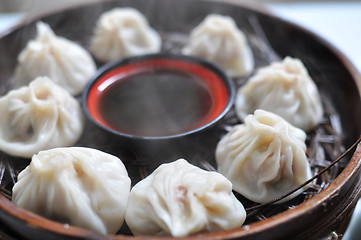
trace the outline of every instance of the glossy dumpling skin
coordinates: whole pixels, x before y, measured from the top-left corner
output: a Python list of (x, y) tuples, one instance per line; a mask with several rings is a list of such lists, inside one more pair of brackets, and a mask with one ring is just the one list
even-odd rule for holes
[(12, 90), (0, 98), (0, 150), (14, 156), (29, 158), (38, 151), (61, 146), (71, 146), (78, 141), (83, 131), (84, 125), (82, 110), (78, 101), (65, 90), (46, 77), (38, 77), (27, 86)]
[(97, 22), (94, 35), (92, 38), (90, 49), (95, 58), (100, 61), (107, 62), (114, 61), (118, 59), (130, 56), (135, 56), (150, 53), (158, 52), (161, 47), (161, 39), (157, 32), (149, 26), (148, 22), (144, 15), (137, 10), (132, 8), (116, 8), (103, 13), (99, 18)]
[(206, 171), (192, 165), (182, 158), (171, 163), (161, 165), (149, 176), (136, 184), (131, 191), (129, 202), (126, 214), (126, 222), (134, 235), (171, 235), (175, 237), (182, 237), (201, 232), (213, 231), (231, 229), (241, 226), (245, 220), (246, 215), (243, 206), (235, 197), (232, 192), (232, 185), (225, 177), (218, 173)]
[(241, 30), (237, 27), (235, 21), (230, 17), (217, 14), (210, 14), (196, 27), (191, 32), (187, 45), (182, 49), (182, 54), (198, 56), (217, 64), (225, 70), (227, 74), (233, 77), (238, 77), (246, 75), (253, 70), (254, 62), (252, 53), (245, 36)]
[(119, 158), (95, 149), (78, 147), (71, 147), (69, 148), (57, 148), (40, 152), (33, 157), (29, 166), (19, 173), (18, 179), (13, 188), (13, 194), (12, 201), (17, 205), (23, 208), (34, 212), (45, 217), (58, 221), (90, 229), (103, 234), (112, 233), (116, 233), (124, 222), (124, 216), (130, 190), (130, 180), (126, 168)]
[(53, 31), (48, 24), (41, 22), (37, 22), (37, 35), (35, 39), (31, 40), (21, 52), (18, 57), (18, 64), (15, 71), (14, 86), (16, 88), (20, 86), (27, 85), (35, 78), (41, 76), (47, 76), (53, 81), (68, 91), (71, 95), (77, 95), (81, 93), (87, 83), (96, 71), (96, 66), (90, 54), (81, 46), (74, 42), (59, 36), (55, 35)]
[[(305, 141), (306, 135), (304, 131), (293, 126), (280, 117), (270, 112), (262, 110), (256, 110), (254, 115), (248, 115), (245, 119), (245, 123), (234, 126), (219, 142), (216, 149), (216, 159), (218, 166), (218, 171), (225, 176), (232, 182), (234, 190), (252, 201), (259, 203), (265, 203), (276, 199), (280, 197), (304, 183), (311, 177), (311, 170), (305, 153), (306, 149)], [(286, 201), (302, 193), (309, 186), (307, 186), (282, 200)]]
[(295, 126), (305, 131), (309, 131), (318, 125), (322, 119), (323, 115), (323, 109), (320, 94), (315, 84), (309, 75), (307, 70), (301, 61), (295, 58), (287, 57), (282, 61), (273, 63), (266, 67), (262, 68), (242, 87), (238, 91), (236, 96), (235, 105), (236, 112), (240, 119), (242, 119), (249, 114), (253, 113), (257, 109), (263, 109), (274, 113), (280, 116)]

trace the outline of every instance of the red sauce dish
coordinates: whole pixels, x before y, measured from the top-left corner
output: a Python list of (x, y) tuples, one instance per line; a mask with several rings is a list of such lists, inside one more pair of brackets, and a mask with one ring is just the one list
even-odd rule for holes
[(216, 65), (199, 58), (181, 55), (150, 54), (122, 59), (101, 68), (98, 74), (87, 86), (83, 95), (83, 104), (87, 116), (96, 124), (106, 130), (117, 135), (143, 139), (165, 139), (185, 136), (205, 129), (217, 123), (229, 110), (233, 104), (235, 93), (235, 87), (233, 81)]

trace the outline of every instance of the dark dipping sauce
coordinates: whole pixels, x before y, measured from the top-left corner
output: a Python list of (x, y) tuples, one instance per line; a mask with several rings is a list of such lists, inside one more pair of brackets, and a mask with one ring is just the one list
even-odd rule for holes
[(134, 74), (121, 79), (115, 79), (103, 90), (99, 100), (99, 106), (102, 106), (99, 112), (102, 117), (105, 124), (110, 128), (127, 134), (150, 137), (157, 136), (165, 136), (182, 133), (196, 128), (205, 123), (212, 111), (212, 96), (211, 91), (206, 83), (194, 76), (177, 70), (160, 69), (152, 72), (143, 72)]

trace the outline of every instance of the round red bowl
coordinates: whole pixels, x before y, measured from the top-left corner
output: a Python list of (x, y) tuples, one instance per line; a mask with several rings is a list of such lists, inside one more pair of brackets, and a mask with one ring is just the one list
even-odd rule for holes
[(88, 118), (100, 127), (113, 134), (134, 139), (171, 139), (186, 136), (206, 129), (217, 123), (229, 110), (233, 104), (235, 93), (235, 87), (233, 81), (216, 65), (199, 58), (183, 55), (161, 54), (150, 54), (126, 58), (106, 65), (100, 69), (98, 74), (89, 82), (83, 93), (83, 107)]

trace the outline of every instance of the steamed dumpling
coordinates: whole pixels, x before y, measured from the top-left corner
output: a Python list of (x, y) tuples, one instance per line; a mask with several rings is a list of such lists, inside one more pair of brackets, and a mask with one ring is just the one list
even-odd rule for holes
[(0, 150), (1, 150), (11, 155), (30, 158), (34, 154), (41, 150), (49, 149), (53, 147), (70, 146), (76, 143), (82, 134), (84, 124), (82, 111), (79, 102), (64, 89), (57, 85), (47, 77), (39, 77), (26, 86), (11, 91), (4, 96), (0, 97)]
[(257, 109), (263, 109), (274, 113), (280, 116), (295, 126), (306, 131), (310, 130), (319, 124), (323, 116), (323, 109), (320, 96), (317, 87), (311, 78), (302, 62), (298, 59), (287, 57), (282, 61), (273, 63), (269, 66), (262, 68), (242, 87), (238, 90), (235, 103), (236, 114), (242, 119), (253, 112)]
[(76, 43), (62, 37), (56, 36), (48, 24), (39, 21), (36, 26), (37, 28), (37, 37), (33, 40), (29, 41), (18, 57), (18, 64), (15, 71), (14, 83), (15, 87), (26, 85), (35, 78), (41, 76), (47, 76), (53, 81), (68, 91), (71, 95), (76, 95), (82, 92), (85, 86), (90, 79), (96, 72), (96, 66), (91, 56), (83, 47)]
[(157, 32), (149, 26), (147, 19), (137, 10), (132, 8), (116, 8), (102, 14), (99, 19), (96, 26), (94, 35), (91, 42), (91, 51), (97, 60), (105, 62), (114, 61), (121, 58), (149, 53), (158, 52), (161, 47), (161, 39)]
[(159, 167), (149, 176), (136, 184), (131, 191), (125, 220), (134, 235), (171, 235), (175, 237), (182, 237), (201, 232), (232, 229), (241, 226), (245, 220), (246, 215), (243, 206), (232, 193), (232, 185), (225, 177), (218, 173), (214, 172), (208, 172), (190, 164), (182, 158), (172, 163), (164, 164)]
[(212, 62), (217, 64), (225, 70), (228, 75), (235, 77), (244, 76), (253, 70), (254, 62), (252, 53), (245, 36), (241, 30), (237, 28), (236, 24), (232, 18), (228, 16), (224, 16), (216, 14), (210, 14), (195, 28), (194, 28), (190, 34), (190, 38), (186, 46), (183, 48), (182, 53), (188, 55), (192, 55), (202, 57)]
[[(225, 176), (232, 182), (234, 190), (252, 201), (259, 203), (265, 203), (280, 197), (304, 183), (311, 177), (311, 170), (305, 153), (306, 149), (305, 141), (306, 135), (304, 131), (293, 126), (280, 117), (272, 113), (262, 110), (256, 110), (254, 115), (248, 115), (245, 119), (245, 123), (233, 127), (232, 130), (225, 135), (218, 144), (216, 150), (216, 159), (218, 166), (218, 171)], [(302, 193), (309, 186), (307, 186), (282, 200), (284, 201), (288, 200)]]
[(90, 229), (103, 234), (112, 234), (116, 233), (124, 222), (124, 216), (130, 190), (130, 180), (126, 168), (119, 158), (114, 156), (94, 149), (78, 147), (73, 147), (69, 148), (57, 148), (40, 152), (33, 156), (32, 160), (29, 166), (19, 173), (18, 179), (13, 188), (13, 195), (12, 200), (16, 205), (51, 219)]

